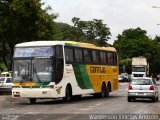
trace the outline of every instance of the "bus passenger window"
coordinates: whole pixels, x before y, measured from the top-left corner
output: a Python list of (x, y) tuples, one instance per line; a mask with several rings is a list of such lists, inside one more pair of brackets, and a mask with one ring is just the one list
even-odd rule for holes
[(73, 53), (73, 49), (69, 48), (65, 48), (65, 56), (66, 62), (74, 62)]
[(113, 59), (112, 58), (112, 53), (111, 52), (107, 52), (107, 60), (109, 64), (112, 64)]
[(83, 52), (84, 62), (89, 63), (91, 62), (91, 52), (88, 50), (83, 50)]
[(102, 52), (101, 50), (100, 55), (100, 62), (102, 63), (106, 63), (106, 56), (105, 52)]
[(116, 66), (117, 64), (117, 57), (116, 53), (113, 53), (113, 61)]
[(80, 49), (75, 49), (74, 52), (75, 58), (75, 62), (83, 62), (82, 50)]
[(100, 55), (99, 57), (99, 51), (97, 51), (93, 50), (92, 53), (92, 57), (93, 63), (99, 63), (100, 59), (99, 61), (100, 57), (99, 59)]

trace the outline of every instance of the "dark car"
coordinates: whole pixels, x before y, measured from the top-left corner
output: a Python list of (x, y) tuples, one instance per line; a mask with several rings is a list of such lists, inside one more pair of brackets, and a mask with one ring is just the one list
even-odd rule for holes
[(119, 82), (129, 82), (130, 81), (128, 76), (126, 76), (123, 74), (121, 74), (121, 76), (120, 74), (118, 78)]

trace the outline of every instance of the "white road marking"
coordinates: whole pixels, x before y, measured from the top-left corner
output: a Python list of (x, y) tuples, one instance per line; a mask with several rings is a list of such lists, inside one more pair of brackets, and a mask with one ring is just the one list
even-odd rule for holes
[(108, 103), (106, 102), (100, 102), (102, 103), (98, 103), (94, 105), (87, 107), (89, 108), (85, 108), (77, 109), (78, 110), (85, 111), (92, 110), (92, 109), (105, 103)]
[(81, 108), (83, 109), (79, 109), (77, 110), (87, 111), (93, 109), (91, 108)]
[(13, 108), (9, 109), (5, 109), (3, 110), (11, 111), (15, 111), (17, 109), (11, 109)]
[(41, 114), (38, 112), (27, 112), (27, 114)]

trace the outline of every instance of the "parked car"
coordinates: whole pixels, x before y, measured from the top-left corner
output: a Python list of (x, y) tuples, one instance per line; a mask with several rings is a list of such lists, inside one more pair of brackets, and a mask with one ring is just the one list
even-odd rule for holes
[(159, 95), (158, 85), (155, 80), (149, 77), (143, 77), (141, 78), (133, 78), (131, 82), (128, 87), (128, 102), (131, 102), (131, 100), (135, 101), (136, 98), (147, 98), (152, 99), (153, 103), (154, 102), (158, 101), (158, 93)]
[(2, 93), (11, 92), (12, 90), (12, 77), (0, 77), (0, 93)]
[(129, 77), (127, 73), (122, 73), (122, 74), (118, 76), (119, 83), (120, 82), (129, 82), (130, 81)]

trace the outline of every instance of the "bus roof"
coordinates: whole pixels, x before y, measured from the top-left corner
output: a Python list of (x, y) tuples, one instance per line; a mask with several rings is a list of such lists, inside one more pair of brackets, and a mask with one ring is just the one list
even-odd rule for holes
[(60, 45), (73, 46), (85, 48), (89, 48), (102, 50), (115, 51), (117, 50), (113, 47), (98, 47), (92, 44), (88, 43), (79, 42), (71, 41), (34, 41), (32, 42), (27, 42), (16, 44), (15, 48), (16, 47), (22, 47), (37, 46), (49, 46)]
[(64, 45), (65, 44), (64, 41), (34, 41), (30, 42), (27, 42), (16, 44), (15, 48), (16, 47), (25, 47), (34, 46), (32, 47), (37, 46), (47, 46), (60, 45)]

